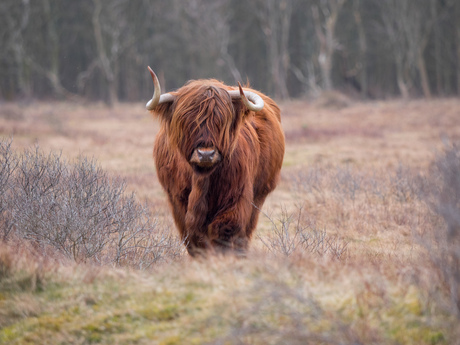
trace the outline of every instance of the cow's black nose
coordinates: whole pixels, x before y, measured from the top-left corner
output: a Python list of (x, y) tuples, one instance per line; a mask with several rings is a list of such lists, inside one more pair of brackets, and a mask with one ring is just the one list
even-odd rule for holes
[(210, 150), (208, 149), (205, 150), (201, 149), (197, 149), (198, 156), (201, 162), (211, 162), (213, 159), (215, 152), (215, 150), (211, 149)]

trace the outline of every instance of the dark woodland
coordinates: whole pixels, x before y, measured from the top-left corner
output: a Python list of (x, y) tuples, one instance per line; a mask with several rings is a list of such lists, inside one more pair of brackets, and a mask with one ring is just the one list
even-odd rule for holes
[(178, 88), (190, 79), (215, 78), (232, 85), (241, 80), (277, 99), (312, 97), (324, 91), (334, 89), (361, 99), (372, 99), (453, 96), (460, 94), (460, 1), (454, 0), (192, 0), (84, 0), (76, 1), (54, 0), (2, 0), (0, 6), (0, 100), (71, 99), (102, 101), (111, 104), (121, 101), (138, 101), (147, 99), (153, 90), (147, 68), (148, 64), (156, 71), (166, 91)]

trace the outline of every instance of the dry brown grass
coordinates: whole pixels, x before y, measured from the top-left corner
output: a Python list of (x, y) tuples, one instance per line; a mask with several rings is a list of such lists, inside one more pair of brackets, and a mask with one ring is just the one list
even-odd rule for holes
[[(424, 228), (424, 222), (429, 222), (423, 203), (409, 184), (413, 176), (426, 174), (429, 165), (443, 148), (443, 137), (453, 141), (460, 139), (460, 101), (454, 99), (428, 100), (357, 103), (340, 108), (321, 107), (316, 103), (297, 101), (281, 104), (287, 147), (280, 186), (269, 197), (264, 207), (265, 216), (260, 217), (259, 234), (263, 235), (273, 227), (272, 221), (282, 219), (282, 210), (294, 214), (302, 205), (304, 221), (347, 239), (350, 243), (350, 251), (357, 249), (358, 255), (395, 252), (401, 255), (410, 255), (413, 245), (410, 236), (414, 228)], [(157, 180), (151, 155), (153, 142), (158, 126), (141, 104), (120, 104), (115, 108), (108, 108), (101, 104), (35, 103), (30, 105), (3, 104), (0, 108), (0, 134), (5, 137), (14, 136), (14, 147), (25, 148), (38, 143), (42, 150), (61, 151), (63, 156), (71, 159), (83, 154), (95, 158), (108, 173), (119, 175), (126, 179), (128, 191), (134, 191), (139, 199), (148, 201), (164, 219), (164, 223), (172, 224), (165, 196)], [(256, 240), (254, 247), (260, 247)]]
[[(128, 278), (115, 279), (121, 302), (110, 305), (110, 285), (101, 278), (96, 288), (103, 292), (99, 296), (85, 286), (75, 287), (71, 299), (80, 292), (104, 308), (94, 312), (90, 302), (77, 302), (82, 310), (91, 309), (91, 322), (96, 325), (120, 327), (117, 320), (124, 320), (134, 327), (123, 325), (123, 334), (131, 333), (138, 343), (149, 343), (140, 339), (154, 339), (157, 343), (269, 344), (326, 343), (422, 344), (455, 343), (459, 334), (455, 326), (458, 322), (449, 305), (449, 287), (442, 278), (442, 269), (433, 264), (425, 243), (444, 223), (426, 201), (424, 191), (436, 154), (445, 150), (445, 141), (458, 142), (460, 138), (460, 100), (456, 99), (348, 103), (342, 107), (326, 107), (300, 100), (281, 104), (287, 146), (280, 185), (268, 198), (259, 221), (257, 236), (253, 241), (248, 260), (217, 258), (203, 262), (182, 258), (173, 263), (157, 267), (150, 277), (137, 272)], [(136, 192), (139, 199), (148, 201), (163, 224), (173, 227), (165, 196), (156, 178), (151, 152), (158, 125), (144, 109), (142, 104), (121, 104), (111, 109), (99, 104), (36, 103), (25, 106), (10, 104), (0, 104), (0, 134), (4, 137), (14, 136), (13, 144), (17, 150), (38, 143), (42, 150), (62, 151), (64, 157), (72, 159), (80, 155), (94, 157), (108, 173), (125, 177), (128, 190)], [(31, 315), (54, 315), (60, 307), (48, 307), (27, 294), (32, 301), (27, 307), (8, 298), (9, 308), (27, 323)], [(78, 321), (59, 320), (61, 339), (80, 339), (75, 334), (77, 327), (90, 327), (74, 315)], [(339, 257), (334, 250), (309, 250), (322, 242), (344, 249)], [(108, 275), (85, 268), (85, 278), (74, 275), (74, 279), (93, 282), (92, 276)], [(7, 335), (13, 340), (18, 329), (13, 327)], [(139, 297), (126, 297), (139, 288)], [(148, 322), (141, 331), (137, 328), (142, 320)], [(116, 338), (119, 343), (129, 343), (126, 339), (132, 338)], [(155, 291), (155, 299), (149, 300), (149, 291)], [(291, 252), (285, 243), (296, 246)], [(101, 332), (94, 329), (92, 335), (99, 336)], [(154, 328), (148, 320), (157, 320)], [(306, 246), (305, 238), (309, 238), (310, 247)]]

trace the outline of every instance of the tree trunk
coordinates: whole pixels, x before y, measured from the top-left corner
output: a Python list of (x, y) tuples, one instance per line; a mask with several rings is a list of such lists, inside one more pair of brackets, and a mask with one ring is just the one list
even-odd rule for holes
[(289, 47), (289, 37), (290, 25), (292, 13), (292, 0), (284, 0), (280, 3), (281, 13), (281, 38), (280, 42), (281, 62), (280, 60), (281, 65), (279, 78), (282, 84), (280, 87), (281, 95), (282, 99), (289, 99), (289, 94), (287, 84), (288, 73), (290, 64)]
[(17, 79), (19, 91), (22, 96), (28, 98), (32, 96), (29, 74), (27, 70), (26, 58), (24, 50), (23, 33), (29, 22), (30, 10), (30, 0), (22, 0), (23, 10), (21, 11), (22, 15), (19, 25), (12, 20), (11, 17), (7, 16), (7, 22), (9, 29), (13, 32), (11, 40), (12, 48), (17, 69)]
[(107, 56), (104, 45), (101, 26), (100, 21), (100, 14), (102, 10), (102, 5), (100, 0), (93, 0), (94, 6), (94, 10), (92, 19), (94, 34), (95, 39), (97, 48), (99, 63), (106, 80), (108, 89), (108, 95), (107, 104), (110, 106), (114, 106), (118, 102), (116, 85), (114, 72), (111, 67), (110, 61)]
[(417, 61), (418, 61), (418, 67), (420, 75), (422, 88), (425, 98), (426, 98), (430, 99), (432, 96), (429, 84), (425, 61), (423, 54), (420, 54)]
[(288, 45), (289, 41), (289, 37), (290, 23), (292, 11), (292, 0), (264, 0), (256, 4), (265, 8), (265, 13), (258, 13), (268, 52), (268, 57), (271, 88), (275, 98), (281, 99), (285, 99), (289, 98), (289, 94), (287, 84), (287, 76), (290, 62)]
[[(284, 69), (286, 57), (288, 54), (287, 49), (288, 49), (286, 41), (289, 33), (288, 31), (290, 18), (290, 10), (287, 14), (286, 9), (282, 8), (287, 6), (288, 0), (283, 0), (279, 5), (277, 1), (269, 1), (268, 5), (269, 7), (269, 19), (268, 26), (265, 31), (266, 35), (266, 41), (269, 47), (269, 55), (270, 67), (275, 98), (281, 99), (285, 99), (289, 98), (286, 80), (286, 73)], [(287, 33), (284, 23), (287, 22)], [(282, 37), (277, 37), (279, 33)]]
[[(457, 57), (456, 62), (456, 66), (457, 86), (457, 95), (460, 96), (460, 21), (457, 20), (456, 23), (456, 55)], [(456, 7), (457, 19), (460, 14), (460, 4), (458, 1), (456, 4)]]
[(68, 91), (61, 83), (59, 65), (60, 60), (59, 57), (59, 39), (54, 16), (51, 10), (51, 6), (49, 0), (43, 0), (43, 10), (46, 26), (47, 39), (46, 44), (47, 60), (50, 64), (47, 66), (42, 66), (29, 56), (24, 56), (24, 59), (33, 70), (47, 78), (55, 95), (76, 101), (81, 100), (79, 96)]
[(361, 65), (359, 71), (360, 69), (360, 76), (361, 96), (365, 98), (368, 96), (368, 87), (367, 78), (368, 80), (367, 71), (367, 45), (365, 32), (364, 27), (362, 21), (360, 10), (360, 0), (354, 0), (354, 17), (357, 27), (359, 39), (359, 60)]
[(430, 99), (432, 95), (431, 94), (429, 83), (428, 75), (426, 67), (424, 55), (424, 51), (428, 41), (428, 37), (426, 36), (425, 36), (420, 43), (419, 49), (418, 50), (417, 65), (419, 72), (421, 80), (421, 84), (423, 92), (425, 98)]
[(330, 64), (329, 53), (327, 47), (326, 38), (322, 28), (320, 19), (319, 15), (319, 11), (317, 6), (312, 6), (312, 12), (314, 21), (315, 31), (317, 38), (319, 42), (319, 50), (318, 61), (322, 78), (322, 85), (324, 90), (330, 90), (332, 87), (332, 83), (330, 75)]
[(403, 99), (408, 99), (409, 97), (409, 89), (406, 81), (405, 80), (404, 71), (404, 67), (403, 63), (402, 58), (397, 58), (396, 61), (396, 74), (398, 88)]
[(443, 94), (442, 79), (441, 68), (442, 70), (441, 61), (441, 49), (440, 44), (441, 40), (439, 27), (437, 23), (438, 19), (437, 0), (430, 0), (431, 14), (431, 19), (434, 24), (433, 27), (434, 33), (433, 31), (434, 49), (435, 69), (436, 91), (437, 95)]
[(329, 0), (326, 2), (321, 2), (320, 5), (321, 11), (324, 17), (324, 26), (321, 22), (318, 6), (312, 6), (312, 11), (314, 22), (315, 32), (320, 45), (320, 49), (318, 57), (318, 61), (323, 81), (323, 86), (324, 90), (331, 90), (333, 87), (331, 75), (332, 69), (332, 63), (333, 55), (337, 47), (335, 39), (335, 33), (334, 33), (338, 15), (345, 1), (346, 0)]
[(47, 49), (49, 56), (49, 64), (48, 68), (44, 68), (38, 67), (34, 61), (32, 62), (34, 67), (40, 72), (44, 74), (48, 79), (53, 89), (55, 94), (65, 97), (69, 97), (73, 96), (63, 87), (60, 81), (59, 68), (59, 39), (53, 14), (51, 12), (51, 8), (49, 0), (45, 0), (43, 1), (45, 20), (47, 27), (47, 36), (48, 40), (47, 45)]

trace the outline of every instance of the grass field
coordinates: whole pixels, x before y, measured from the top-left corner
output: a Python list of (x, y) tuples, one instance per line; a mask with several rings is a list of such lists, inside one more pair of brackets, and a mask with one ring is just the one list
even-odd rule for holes
[[(282, 103), (282, 121), (286, 137), (286, 152), (279, 186), (267, 199), (247, 259), (213, 257), (203, 260), (193, 260), (183, 253), (146, 270), (73, 262), (32, 248), (31, 244), (15, 241), (0, 245), (0, 343), (11, 344), (369, 344), (460, 344), (458, 291), (459, 234), (452, 238), (439, 236), (445, 233), (446, 224), (441, 212), (436, 212), (432, 189), (434, 169), (447, 150), (460, 141), (460, 100), (456, 99), (356, 102), (310, 102), (299, 100)], [(56, 151), (71, 160), (83, 155), (95, 158), (106, 172), (125, 178), (128, 192), (135, 192), (138, 200), (147, 202), (156, 219), (170, 231), (175, 231), (164, 193), (156, 178), (151, 152), (158, 124), (140, 104), (120, 104), (113, 108), (95, 104), (46, 103), (16, 104), (0, 103), (0, 133), (3, 138), (13, 137), (13, 148), (19, 151), (37, 143), (43, 151)]]

